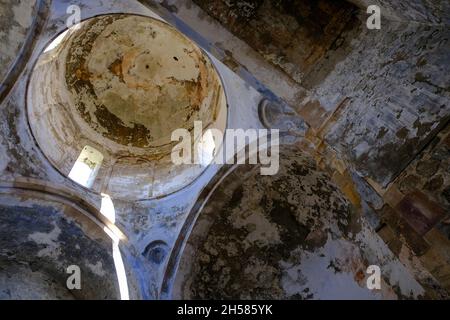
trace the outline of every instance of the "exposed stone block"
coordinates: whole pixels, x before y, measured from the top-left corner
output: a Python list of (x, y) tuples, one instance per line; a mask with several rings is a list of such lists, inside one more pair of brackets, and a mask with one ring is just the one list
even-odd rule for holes
[(430, 230), (445, 216), (445, 212), (439, 205), (432, 201), (424, 194), (418, 191), (409, 194), (398, 204), (396, 208), (414, 230), (421, 235), (425, 235)]
[(418, 256), (423, 255), (429, 248), (429, 244), (423, 239), (421, 235), (417, 232), (406, 222), (404, 218), (400, 215), (392, 208), (388, 206), (384, 206), (382, 210), (382, 217), (381, 221), (389, 226), (393, 231), (397, 239), (401, 240)]

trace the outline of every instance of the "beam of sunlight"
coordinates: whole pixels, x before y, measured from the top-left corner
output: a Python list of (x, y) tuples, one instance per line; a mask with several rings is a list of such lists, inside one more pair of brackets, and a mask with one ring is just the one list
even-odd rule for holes
[(102, 198), (101, 203), (101, 207), (100, 212), (114, 224), (115, 224), (115, 210), (114, 205), (110, 196), (106, 194), (103, 193), (101, 194)]
[(121, 254), (119, 247), (119, 242), (113, 242), (113, 257), (117, 275), (119, 284), (119, 288), (122, 301), (123, 300), (129, 300), (129, 292), (126, 274)]
[(59, 45), (66, 36), (69, 30), (66, 30), (59, 35), (45, 48), (44, 53), (46, 53), (53, 50), (54, 49), (59, 46)]
[[(105, 226), (104, 231), (109, 235), (112, 240), (112, 251), (114, 263), (120, 291), (121, 300), (129, 300), (129, 291), (125, 268), (119, 246), (120, 240), (119, 236), (115, 234), (112, 230)], [(113, 202), (110, 196), (106, 194), (102, 194), (102, 199), (100, 212), (108, 219), (114, 224), (115, 222), (115, 210)]]

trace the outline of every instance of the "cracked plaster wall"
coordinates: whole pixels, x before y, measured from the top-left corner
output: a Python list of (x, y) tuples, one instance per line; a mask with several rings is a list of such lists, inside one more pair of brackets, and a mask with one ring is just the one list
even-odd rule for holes
[[(426, 173), (412, 186), (426, 189), (424, 194), (443, 205), (445, 201), (448, 173), (445, 169), (445, 160), (440, 160), (439, 169), (432, 177), (434, 191), (425, 186), (428, 175), (425, 165), (412, 162), (419, 154), (434, 172), (436, 152), (446, 154), (445, 143), (432, 144), (425, 152), (420, 152), (443, 126), (448, 115), (448, 73), (446, 69), (448, 57), (448, 28), (441, 26), (426, 26), (438, 15), (445, 17), (446, 13), (436, 6), (422, 25), (421, 14), (424, 1), (409, 1), (402, 21), (411, 18), (420, 24), (395, 23), (387, 21), (382, 32), (361, 30), (365, 23), (364, 14), (360, 14), (361, 20), (346, 24), (344, 19), (338, 25), (340, 32), (338, 45), (322, 51), (314, 66), (307, 66), (307, 73), (288, 73), (297, 67), (289, 64), (280, 67), (277, 63), (285, 60), (269, 55), (268, 63), (276, 68), (267, 67), (266, 57), (246, 56), (248, 67), (275, 88), (286, 101), (297, 103), (298, 110), (316, 132), (308, 133), (311, 141), (320, 143), (325, 136), (325, 141), (336, 141), (332, 144), (349, 165), (357, 167), (357, 177), (363, 173), (382, 182), (390, 181), (401, 172), (400, 167), (409, 169), (399, 179), (400, 194), (379, 189), (377, 183), (365, 188), (366, 195), (359, 189), (357, 194), (369, 203), (357, 199), (356, 204), (366, 206), (367, 211), (378, 210), (386, 201), (394, 213), (383, 207), (382, 226), (378, 234), (387, 245), (382, 255), (390, 256), (391, 252), (399, 256), (400, 266), (396, 257), (392, 257), (394, 274), (406, 266), (406, 274), (412, 274), (426, 291), (427, 296), (442, 298), (448, 294), (442, 288), (448, 279), (448, 262), (446, 242), (440, 238), (447, 225), (441, 223), (438, 234), (433, 225), (423, 239), (404, 229), (409, 225), (407, 214), (399, 224), (396, 203), (391, 203), (392, 194), (401, 200), (406, 192), (404, 180), (421, 172)], [(216, 171), (212, 167), (198, 183), (177, 194), (158, 201), (148, 201), (132, 204), (126, 201), (116, 201), (118, 225), (130, 236), (130, 251), (125, 258), (132, 262), (145, 297), (157, 298), (168, 254), (197, 195)], [(99, 198), (77, 186), (58, 174), (39, 151), (28, 131), (23, 109), (27, 77), (32, 63), (25, 68), (24, 76), (17, 83), (10, 96), (2, 102), (0, 116), (1, 125), (0, 148), (2, 152), (0, 166), (3, 181), (25, 177), (60, 183), (76, 191), (90, 202), (99, 204)], [(230, 112), (231, 127), (258, 126), (256, 106), (261, 96), (251, 88), (256, 82), (236, 64), (242, 62), (242, 55), (223, 60), (247, 82), (235, 77), (229, 70), (222, 69), (229, 92), (240, 86), (241, 94), (232, 93), (229, 103), (237, 112)], [(91, 1), (80, 5), (92, 15), (108, 12), (150, 12), (134, 1)], [(69, 1), (52, 1), (52, 13), (61, 17), (50, 23), (31, 61), (37, 60), (37, 52), (44, 48), (46, 42), (64, 27), (65, 9)], [(391, 160), (386, 162), (380, 152), (392, 140), (402, 146), (404, 142), (408, 149), (407, 157), (395, 151)], [(368, 151), (380, 161), (357, 161), (356, 146), (377, 141), (376, 148)], [(351, 191), (354, 187), (344, 178), (344, 184), (339, 186), (353, 203)], [(380, 238), (370, 230), (368, 244), (381, 248)], [(417, 129), (404, 139), (395, 135), (402, 127)], [(320, 103), (302, 105), (307, 92), (312, 102), (323, 97)], [(293, 85), (294, 75), (302, 74), (302, 88), (297, 84)], [(366, 258), (377, 264), (376, 254), (367, 254)], [(212, 21), (211, 17), (203, 13), (197, 20)], [(399, 5), (390, 0), (389, 6), (397, 11)], [(234, 45), (240, 41), (231, 35), (229, 43)], [(369, 67), (359, 61), (373, 60)], [(360, 83), (367, 83), (373, 89), (373, 93)], [(381, 120), (370, 122), (369, 116), (375, 119), (379, 114)], [(349, 244), (333, 243), (341, 249)], [(373, 224), (375, 228), (380, 221), (379, 215)], [(355, 284), (354, 280), (347, 277), (348, 283)], [(281, 48), (271, 47), (273, 53)], [(213, 29), (201, 27), (203, 32)], [(338, 165), (338, 172), (346, 172)], [(365, 136), (366, 126), (371, 129)], [(395, 118), (402, 109), (400, 119)], [(221, 44), (226, 50), (227, 41)], [(266, 92), (257, 85), (259, 92)], [(383, 93), (389, 93), (390, 100)], [(356, 251), (358, 260), (361, 253)], [(344, 23), (348, 28), (341, 29)]]
[[(45, 197), (31, 193), (24, 193), (20, 196), (2, 193), (0, 211), (0, 241), (1, 245), (0, 256), (0, 281), (1, 285), (0, 296), (4, 299), (120, 299), (119, 290), (112, 255), (112, 241), (100, 227), (85, 218), (76, 216), (76, 212), (69, 207)], [(81, 290), (67, 290), (66, 281), (69, 275), (66, 270), (69, 265), (79, 265), (81, 272)], [(133, 290), (132, 295), (136, 296)]]
[[(43, 154), (33, 137), (29, 129), (25, 106), (27, 82), (34, 64), (38, 59), (40, 54), (55, 36), (65, 28), (66, 9), (69, 1), (52, 1), (50, 19), (36, 41), (36, 45), (33, 49), (30, 61), (23, 61), (25, 66), (24, 72), (15, 84), (10, 93), (1, 103), (1, 123), (0, 148), (5, 151), (1, 156), (1, 182), (13, 188), (11, 192), (15, 192), (32, 184), (32, 188), (45, 190), (50, 189), (57, 193), (67, 192), (66, 197), (80, 203), (89, 204), (90, 209), (100, 216), (101, 196), (84, 189), (57, 171)], [(210, 166), (197, 181), (179, 193), (157, 200), (134, 202), (129, 199), (113, 199), (116, 215), (116, 224), (129, 238), (127, 249), (122, 252), (124, 262), (132, 266), (138, 284), (129, 283), (130, 288), (136, 288), (140, 295), (132, 295), (131, 298), (159, 298), (159, 283), (165, 264), (164, 254), (158, 253), (161, 258), (155, 258), (153, 243), (165, 242), (168, 250), (177, 237), (180, 225), (193, 201), (203, 186), (216, 172), (217, 168)], [(234, 112), (228, 125), (242, 128), (251, 127), (259, 127), (257, 105), (261, 98), (259, 94), (217, 61), (214, 61), (224, 79), (224, 85), (233, 92), (228, 98), (233, 108), (240, 109), (239, 113)], [(80, 4), (85, 19), (95, 15), (113, 12), (124, 12), (143, 14), (158, 18), (155, 14), (133, 1), (87, 1)], [(49, 279), (46, 275), (41, 275), (45, 281)], [(36, 281), (42, 284), (37, 274)], [(18, 283), (16, 288), (24, 288)], [(114, 273), (111, 280), (116, 279)]]
[[(29, 119), (33, 134), (45, 155), (60, 172), (67, 175), (70, 171), (82, 148), (87, 144), (103, 153), (104, 160), (93, 188), (116, 198), (129, 199), (146, 199), (173, 192), (192, 182), (204, 170), (204, 166), (195, 164), (174, 167), (171, 162), (170, 153), (175, 144), (170, 140), (173, 129), (185, 128), (191, 132), (195, 121), (202, 121), (202, 129), (217, 128), (223, 131), (226, 124), (226, 100), (222, 85), (214, 67), (202, 51), (180, 33), (164, 23), (154, 19), (129, 15), (107, 15), (83, 22), (79, 29), (69, 31), (55, 48), (43, 53), (36, 65), (31, 78), (27, 100)], [(47, 143), (52, 139), (57, 143)]]
[(0, 3), (0, 40), (3, 44), (7, 43), (8, 45), (2, 45), (0, 49), (0, 79), (4, 78), (10, 70), (15, 62), (24, 44), (32, 26), (37, 1), (33, 0), (18, 0), (12, 1), (2, 0)]
[[(326, 174), (317, 168), (313, 159), (294, 146), (283, 146), (280, 152), (283, 156), (280, 164), (281, 168), (277, 175), (264, 177), (258, 174), (258, 168), (243, 166), (237, 167), (214, 191), (193, 227), (182, 256), (173, 289), (173, 298), (202, 299), (208, 298), (223, 299), (380, 299), (417, 298), (424, 295), (424, 289), (397, 260), (374, 231), (370, 229), (364, 219), (359, 216)], [(367, 291), (365, 270), (369, 264), (379, 265), (383, 270), (383, 291)]]

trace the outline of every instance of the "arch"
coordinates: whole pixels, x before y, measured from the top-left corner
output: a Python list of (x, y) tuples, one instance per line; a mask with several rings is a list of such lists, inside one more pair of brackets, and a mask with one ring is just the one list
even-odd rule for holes
[[(57, 193), (51, 186), (37, 182), (23, 181), (11, 185), (7, 183), (0, 183), (0, 240), (2, 248), (0, 255), (0, 280), (3, 289), (1, 298), (8, 299), (124, 299), (120, 286), (116, 260), (119, 246), (111, 246), (117, 236), (125, 241), (120, 244), (120, 251), (127, 252), (126, 238), (117, 233), (117, 229), (112, 229), (97, 219), (100, 215), (95, 208), (76, 200), (61, 188)], [(124, 271), (129, 290), (129, 298), (136, 299), (141, 296), (140, 289), (136, 282), (133, 271), (128, 267), (129, 261), (125, 260)], [(80, 269), (81, 289), (68, 289), (67, 282), (73, 271), (72, 266)]]
[[(417, 298), (425, 292), (414, 278), (394, 256), (379, 237), (356, 212), (340, 190), (332, 182), (328, 174), (318, 168), (312, 158), (295, 146), (283, 144), (280, 148), (280, 170), (275, 176), (261, 176), (258, 166), (240, 165), (225, 168), (201, 196), (187, 218), (168, 263), (161, 291), (163, 298), (188, 299), (350, 299)], [(383, 270), (383, 290), (371, 291), (366, 286), (366, 271), (370, 264), (379, 265)], [(402, 274), (406, 279), (398, 291), (396, 275), (398, 271), (393, 269), (391, 263), (402, 270)]]

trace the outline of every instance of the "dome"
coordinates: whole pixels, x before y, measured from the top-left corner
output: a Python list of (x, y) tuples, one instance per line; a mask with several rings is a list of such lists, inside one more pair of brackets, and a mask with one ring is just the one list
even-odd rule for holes
[[(177, 129), (185, 129), (193, 133), (194, 121), (201, 121), (202, 129), (218, 128), (223, 132), (226, 122), (226, 98), (220, 79), (210, 60), (196, 45), (175, 29), (162, 21), (137, 15), (113, 14), (89, 19), (61, 34), (45, 49), (34, 69), (28, 91), (28, 113), (31, 129), (43, 153), (60, 172), (94, 191), (106, 193), (116, 198), (133, 199), (146, 199), (164, 195), (175, 191), (190, 183), (204, 170), (205, 164), (176, 166), (171, 161), (170, 154), (178, 141), (171, 141), (172, 132)], [(78, 163), (87, 168), (84, 173)]]

